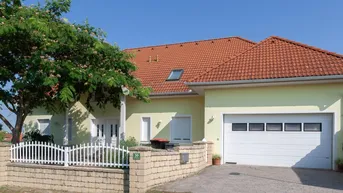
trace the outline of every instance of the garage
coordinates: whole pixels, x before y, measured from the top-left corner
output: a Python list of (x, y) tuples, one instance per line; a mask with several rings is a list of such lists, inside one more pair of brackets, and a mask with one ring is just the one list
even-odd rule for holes
[(223, 133), (223, 157), (224, 163), (233, 163), (247, 165), (279, 166), (288, 167), (307, 168), (332, 169), (332, 141), (333, 121), (332, 114), (242, 114), (238, 115), (224, 114)]

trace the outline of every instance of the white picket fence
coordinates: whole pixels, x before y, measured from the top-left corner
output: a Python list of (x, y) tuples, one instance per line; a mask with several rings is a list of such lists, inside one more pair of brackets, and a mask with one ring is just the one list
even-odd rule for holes
[(11, 150), (11, 162), (27, 163), (40, 164), (53, 165), (76, 166), (89, 166), (108, 167), (129, 168), (129, 153), (128, 148), (121, 147), (117, 147), (113, 145), (107, 144), (103, 144), (91, 143), (76, 145), (70, 147), (57, 145), (52, 143), (40, 142), (34, 141), (36, 142), (22, 142), (17, 144), (11, 145), (10, 152)]

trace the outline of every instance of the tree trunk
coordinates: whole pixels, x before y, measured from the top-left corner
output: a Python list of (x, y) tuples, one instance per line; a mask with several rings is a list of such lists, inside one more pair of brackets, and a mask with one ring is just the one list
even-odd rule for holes
[(17, 118), (15, 126), (13, 130), (12, 131), (12, 137), (11, 142), (12, 144), (19, 143), (23, 125), (24, 123), (25, 117), (21, 115), (17, 115)]

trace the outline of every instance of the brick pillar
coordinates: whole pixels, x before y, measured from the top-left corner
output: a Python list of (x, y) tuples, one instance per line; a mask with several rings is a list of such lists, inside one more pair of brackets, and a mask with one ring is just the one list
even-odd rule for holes
[(0, 143), (0, 186), (7, 185), (7, 165), (10, 161), (10, 144), (8, 143)]
[(213, 149), (214, 143), (212, 142), (207, 142), (207, 163), (208, 165), (212, 165), (212, 161)]
[(200, 141), (195, 141), (197, 142), (193, 142), (193, 146), (197, 147), (196, 148), (196, 156), (198, 157), (197, 160), (198, 168), (203, 169), (206, 165), (206, 155), (207, 157), (206, 148), (206, 142)]
[[(135, 147), (129, 148), (130, 154), (130, 193), (144, 193), (149, 189), (150, 189), (149, 185), (151, 170), (152, 169), (151, 162), (151, 147), (142, 146), (139, 146)], [(135, 159), (134, 156), (137, 158), (138, 153), (140, 155), (139, 159)]]

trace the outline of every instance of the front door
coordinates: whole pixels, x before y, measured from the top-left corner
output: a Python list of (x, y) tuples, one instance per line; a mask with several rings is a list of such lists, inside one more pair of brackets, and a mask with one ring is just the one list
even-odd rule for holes
[(106, 120), (106, 125), (105, 142), (108, 144), (117, 144), (118, 138), (118, 134), (119, 126), (118, 121), (113, 119), (108, 119), (110, 120)]
[(92, 138), (92, 142), (99, 143), (113, 144), (117, 145), (118, 139), (118, 133), (119, 127), (118, 120), (114, 119), (96, 119), (94, 120), (93, 121), (93, 127)]

